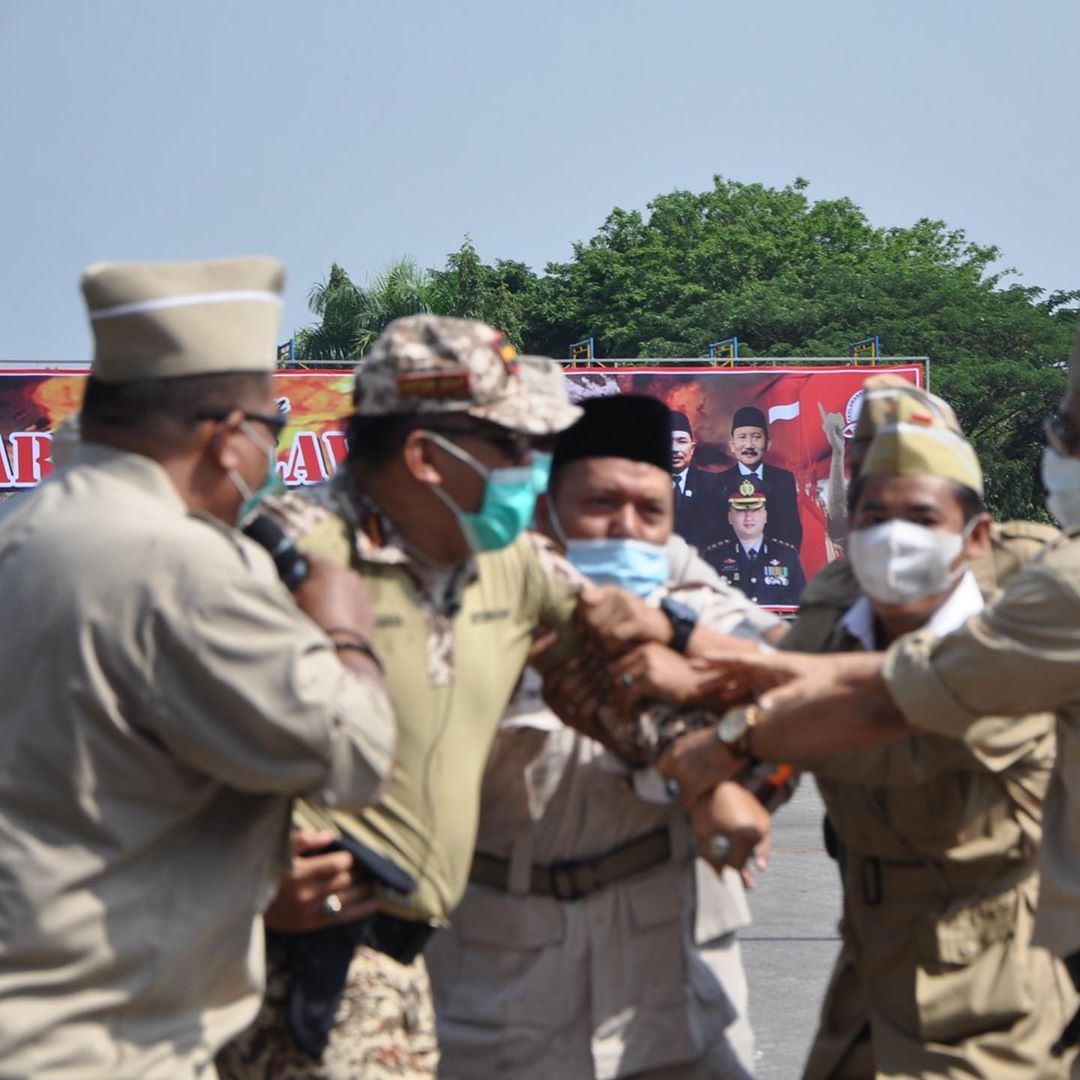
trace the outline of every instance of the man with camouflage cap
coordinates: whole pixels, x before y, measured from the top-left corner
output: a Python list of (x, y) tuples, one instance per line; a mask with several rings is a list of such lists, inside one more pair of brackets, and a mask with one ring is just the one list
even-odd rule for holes
[(279, 427), (271, 388), (284, 273), (277, 260), (247, 258), (211, 262), (90, 267), (82, 281), (96, 347), (81, 411), (81, 441), (71, 440), (64, 464), (35, 492), (7, 505), (0, 520), (0, 602), (12, 627), (0, 656), (6, 698), (0, 788), (0, 1073), (6, 1076), (105, 1078), (212, 1076), (214, 1051), (254, 1017), (263, 986), (261, 912), (285, 863), (284, 840), (292, 797), (303, 795), (354, 810), (371, 800), (390, 765), (395, 726), (381, 678), (364, 651), (373, 618), (356, 574), (315, 562), (293, 601), (265, 551), (232, 528), (243, 502), (266, 477)]
[[(561, 638), (544, 662), (555, 666), (573, 647), (571, 620), (577, 604), (578, 578), (536, 536), (522, 533), (531, 520), (536, 495), (546, 486), (549, 460), (532, 446), (572, 424), (581, 412), (563, 396), (530, 391), (530, 379), (546, 380), (542, 364), (523, 377), (521, 361), (503, 335), (475, 321), (416, 315), (390, 324), (358, 367), (348, 458), (331, 484), (271, 504), (302, 547), (355, 567), (368, 584), (376, 610), (375, 641), (401, 728), (398, 761), (383, 799), (359, 816), (331, 815), (328, 826), (405, 869), (417, 882), (409, 896), (380, 889), (381, 914), (368, 919), (353, 881), (353, 862), (341, 852), (315, 857), (328, 860), (322, 877), (298, 867), (267, 916), (283, 932), (271, 945), (269, 998), (254, 1027), (219, 1057), (223, 1077), (431, 1076), (437, 1061), (428, 979), (419, 950), (456, 905), (465, 889), (476, 831), (481, 774), (499, 722), (527, 658), (533, 633), (540, 626), (553, 628)], [(312, 987), (301, 970), (320, 942), (294, 931), (318, 929), (325, 935), (347, 923), (343, 955), (352, 956), (340, 1009), (336, 992)], [(302, 834), (303, 845), (325, 844), (327, 836)]]

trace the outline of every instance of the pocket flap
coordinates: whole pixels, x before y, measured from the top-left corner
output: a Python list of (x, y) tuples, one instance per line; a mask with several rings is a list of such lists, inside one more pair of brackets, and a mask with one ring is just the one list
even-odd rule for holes
[(1006, 940), (1015, 932), (1020, 894), (1018, 890), (1012, 889), (998, 896), (963, 905), (954, 905), (929, 926), (928, 958), (946, 963), (969, 964), (988, 946)]
[(512, 896), (482, 886), (470, 885), (463, 903), (451, 920), (461, 939), (465, 941), (508, 948), (538, 948), (563, 941), (565, 918), (560, 901), (545, 897)]
[(680, 919), (683, 908), (685, 883), (681, 872), (672, 873), (669, 865), (660, 872), (651, 874), (639, 881), (631, 881), (626, 887), (632, 919), (637, 929), (641, 930)]

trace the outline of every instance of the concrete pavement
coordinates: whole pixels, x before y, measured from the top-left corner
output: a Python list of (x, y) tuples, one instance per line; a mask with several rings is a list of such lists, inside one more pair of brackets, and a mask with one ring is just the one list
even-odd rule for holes
[(758, 1080), (797, 1080), (816, 1024), (822, 995), (839, 947), (836, 926), (840, 911), (840, 889), (835, 865), (823, 851), (821, 826), (824, 809), (811, 778), (803, 781), (794, 799), (777, 814), (774, 824), (773, 851), (768, 870), (758, 875), (757, 887), (749, 894), (754, 923), (740, 936), (743, 958), (749, 981), (751, 1020), (755, 1031)]

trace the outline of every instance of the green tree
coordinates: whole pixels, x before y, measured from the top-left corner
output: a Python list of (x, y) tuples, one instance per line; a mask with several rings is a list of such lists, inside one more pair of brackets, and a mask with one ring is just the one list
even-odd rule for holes
[(332, 264), (328, 279), (312, 287), (309, 293), (309, 306), (320, 321), (296, 332), (297, 357), (302, 360), (347, 362), (360, 358), (385, 326), (392, 320), (401, 316), (432, 311), (434, 295), (430, 276), (409, 259), (403, 258), (394, 261), (383, 271), (371, 277), (366, 287), (357, 286), (337, 263)]
[(536, 284), (536, 276), (524, 263), (499, 260), (493, 265), (485, 264), (478, 255), (470, 239), (467, 235), (461, 248), (448, 256), (444, 269), (431, 271), (433, 290), (433, 309), (442, 314), (481, 320), (502, 331), (520, 350), (524, 345), (525, 310)]
[(984, 460), (990, 506), (1001, 516), (1035, 517), (1042, 513), (1036, 474), (1040, 449), (1039, 424), (1059, 398), (1080, 291), (1046, 294), (1038, 288), (1004, 283), (1009, 272), (990, 272), (999, 250), (968, 241), (963, 232), (926, 218), (907, 228), (876, 228), (850, 199), (810, 201), (802, 179), (780, 190), (716, 178), (711, 189), (699, 194), (679, 190), (652, 200), (647, 214), (615, 208), (592, 240), (574, 245), (570, 262), (550, 265), (526, 294), (525, 343), (529, 349), (564, 357), (568, 343), (588, 333), (596, 337), (599, 355), (623, 358), (703, 356), (709, 341), (736, 334), (747, 356), (844, 356), (850, 340), (877, 332), (890, 355), (930, 355), (934, 389), (950, 400)]

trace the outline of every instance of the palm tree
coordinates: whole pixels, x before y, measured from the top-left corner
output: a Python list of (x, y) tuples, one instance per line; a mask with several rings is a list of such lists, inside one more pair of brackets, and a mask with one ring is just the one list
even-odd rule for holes
[(334, 262), (327, 280), (312, 287), (308, 295), (309, 306), (320, 322), (299, 330), (296, 335), (297, 359), (312, 361), (352, 362), (360, 358), (389, 322), (398, 317), (432, 311), (434, 296), (429, 275), (408, 258), (394, 260), (384, 271), (370, 277), (367, 286), (361, 287), (352, 282), (343, 268)]

